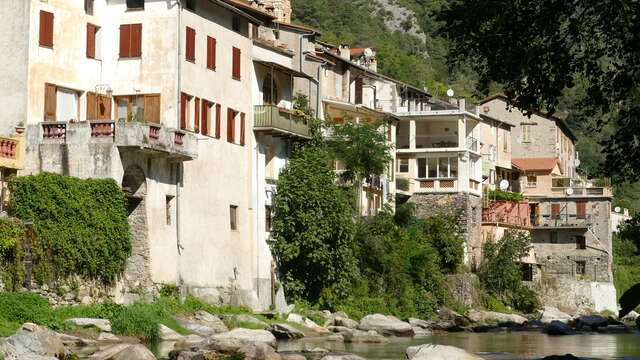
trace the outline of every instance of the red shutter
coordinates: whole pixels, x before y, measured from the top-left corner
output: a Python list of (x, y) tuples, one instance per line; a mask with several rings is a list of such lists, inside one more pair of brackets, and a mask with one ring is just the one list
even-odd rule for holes
[(186, 94), (185, 93), (181, 93), (181, 97), (180, 118), (180, 128), (184, 130), (185, 128), (186, 130), (186, 111), (187, 101), (188, 99)]
[(235, 139), (234, 138), (234, 121), (235, 113), (233, 109), (229, 108), (228, 107), (227, 116), (227, 141), (231, 143), (233, 143)]
[(54, 17), (53, 13), (41, 10), (40, 12), (39, 35), (39, 45), (44, 46), (53, 47), (53, 25)]
[(190, 61), (195, 61), (195, 34), (196, 36), (195, 30), (187, 26), (186, 31), (186, 59)]
[(216, 39), (209, 37), (207, 37), (207, 67), (210, 69), (214, 69), (215, 71), (216, 65), (216, 49), (217, 43)]
[(195, 99), (195, 103), (194, 122), (194, 130), (197, 134), (199, 132), (200, 120), (200, 99), (196, 97)]
[(240, 132), (240, 145), (244, 146), (245, 144), (245, 113), (241, 113)]
[(131, 57), (140, 57), (141, 55), (141, 38), (142, 24), (132, 24), (131, 27), (131, 38), (130, 42), (131, 44), (131, 48), (130, 53), (131, 51)]
[(220, 104), (216, 104), (216, 111), (215, 130), (215, 137), (218, 139), (220, 139), (221, 135), (221, 106)]
[(131, 46), (130, 42), (131, 36), (131, 25), (120, 25), (120, 33), (119, 56), (122, 57), (130, 57), (131, 55), (130, 50)]
[(95, 25), (87, 23), (87, 37), (86, 52), (86, 56), (90, 58), (95, 58), (95, 41), (96, 29)]
[(209, 135), (208, 124), (208, 104), (209, 104), (207, 100), (203, 99), (202, 98), (201, 117), (201, 124), (200, 128), (203, 135)]
[(241, 53), (240, 49), (234, 47), (233, 49), (232, 70), (232, 77), (237, 80), (240, 80), (241, 76)]
[(582, 201), (578, 202), (576, 202), (576, 206), (577, 218), (580, 219), (585, 219), (586, 217), (586, 202)]

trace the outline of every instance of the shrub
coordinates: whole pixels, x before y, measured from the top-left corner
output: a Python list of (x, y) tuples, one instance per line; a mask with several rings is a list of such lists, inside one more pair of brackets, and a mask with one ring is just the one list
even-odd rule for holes
[(499, 189), (494, 189), (496, 190), (490, 190), (488, 195), (488, 199), (490, 200), (503, 201), (522, 201), (524, 200), (524, 196), (520, 193), (514, 192), (506, 192)]
[(26, 322), (30, 322), (47, 326), (51, 326), (53, 322), (52, 309), (48, 300), (35, 293), (25, 292), (16, 293), (14, 292), (2, 292), (0, 295), (0, 317), (8, 321), (21, 324)]

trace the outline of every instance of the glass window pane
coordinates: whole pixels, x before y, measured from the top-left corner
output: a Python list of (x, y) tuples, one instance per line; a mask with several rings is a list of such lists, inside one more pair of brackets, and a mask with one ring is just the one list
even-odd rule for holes
[(448, 158), (439, 158), (439, 172), (438, 170), (439, 177), (440, 177), (444, 178), (449, 177), (448, 170)]
[(451, 157), (449, 158), (450, 172), (450, 177), (455, 178), (459, 177), (458, 176), (458, 165), (457, 161), (458, 161), (457, 157)]
[(426, 176), (426, 159), (424, 158), (419, 158), (417, 159), (418, 169), (418, 178), (425, 178)]
[(118, 119), (121, 120), (127, 120), (128, 114), (127, 115), (128, 109), (128, 103), (127, 99), (118, 99)]
[(144, 99), (141, 95), (140, 97), (135, 97), (133, 103), (133, 114), (136, 118), (139, 121), (144, 119)]
[(436, 178), (437, 176), (437, 163), (438, 159), (436, 158), (429, 158), (428, 161), (428, 177), (431, 178)]

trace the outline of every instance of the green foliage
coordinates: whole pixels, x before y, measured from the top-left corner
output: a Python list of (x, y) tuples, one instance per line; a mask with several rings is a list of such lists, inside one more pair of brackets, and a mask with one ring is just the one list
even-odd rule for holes
[(497, 243), (487, 242), (483, 248), (483, 261), (479, 270), (480, 280), (488, 293), (504, 303), (518, 310), (528, 313), (532, 313), (542, 305), (534, 291), (523, 284), (520, 260), (528, 254), (531, 247), (529, 235), (523, 232), (511, 230), (506, 232)]
[(485, 300), (485, 305), (487, 309), (487, 310), (492, 311), (503, 313), (509, 313), (512, 311), (499, 300), (493, 296), (489, 295), (486, 295)]
[(522, 201), (524, 200), (524, 196), (520, 193), (512, 192), (506, 192), (499, 189), (494, 189), (496, 190), (490, 190), (488, 196), (489, 200), (506, 201)]
[(640, 251), (638, 248), (639, 241), (637, 235), (638, 226), (635, 224), (625, 226), (619, 234), (613, 236), (613, 249), (614, 253), (613, 262), (613, 278), (620, 304), (626, 312), (627, 310), (623, 304), (622, 296), (635, 285), (640, 283)]
[(11, 197), (10, 202), (11, 214), (25, 221), (30, 221), (34, 223), (35, 240), (30, 246), (34, 255), (34, 272), (37, 281), (41, 283), (75, 274), (88, 279), (99, 279), (110, 285), (124, 269), (126, 260), (131, 250), (126, 201), (117, 183), (110, 179), (80, 179), (48, 173), (43, 173), (35, 176), (12, 177), (9, 182)]
[(149, 341), (154, 341), (158, 340), (159, 330), (159, 324), (165, 319), (170, 317), (170, 313), (167, 311), (167, 307), (158, 302), (152, 303), (147, 303), (137, 302), (132, 305), (124, 308), (111, 319), (112, 323), (112, 328), (115, 333), (131, 335)]
[(4, 284), (6, 289), (17, 291), (22, 286), (24, 279), (24, 269), (22, 262), (24, 253), (23, 246), (23, 242), (26, 231), (24, 225), (19, 221), (0, 219), (0, 279)]
[(171, 298), (178, 299), (180, 294), (180, 290), (178, 286), (174, 284), (164, 284), (160, 290), (159, 292), (160, 296)]
[(12, 322), (21, 324), (27, 322), (31, 322), (39, 324), (49, 324), (51, 320), (50, 312), (51, 308), (48, 300), (36, 294), (27, 292), (18, 293), (2, 292), (0, 295), (0, 312), (2, 319)]
[(306, 147), (297, 151), (279, 175), (278, 190), (274, 200), (273, 237), (274, 241), (272, 249), (278, 262), (287, 295), (290, 299), (317, 302), (322, 292), (328, 289), (339, 296), (346, 296), (349, 290), (349, 283), (357, 273), (352, 247), (354, 227), (351, 217), (351, 207), (348, 197), (335, 183), (335, 175), (327, 165), (329, 157), (322, 149), (315, 147)]

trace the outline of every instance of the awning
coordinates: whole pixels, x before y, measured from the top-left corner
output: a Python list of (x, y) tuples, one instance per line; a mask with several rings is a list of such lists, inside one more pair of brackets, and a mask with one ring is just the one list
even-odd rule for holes
[(266, 61), (260, 60), (254, 60), (254, 62), (258, 63), (264, 66), (277, 71), (288, 74), (294, 77), (304, 78), (308, 79), (312, 79), (312, 77), (308, 75), (303, 73), (286, 67), (280, 64), (273, 62)]

